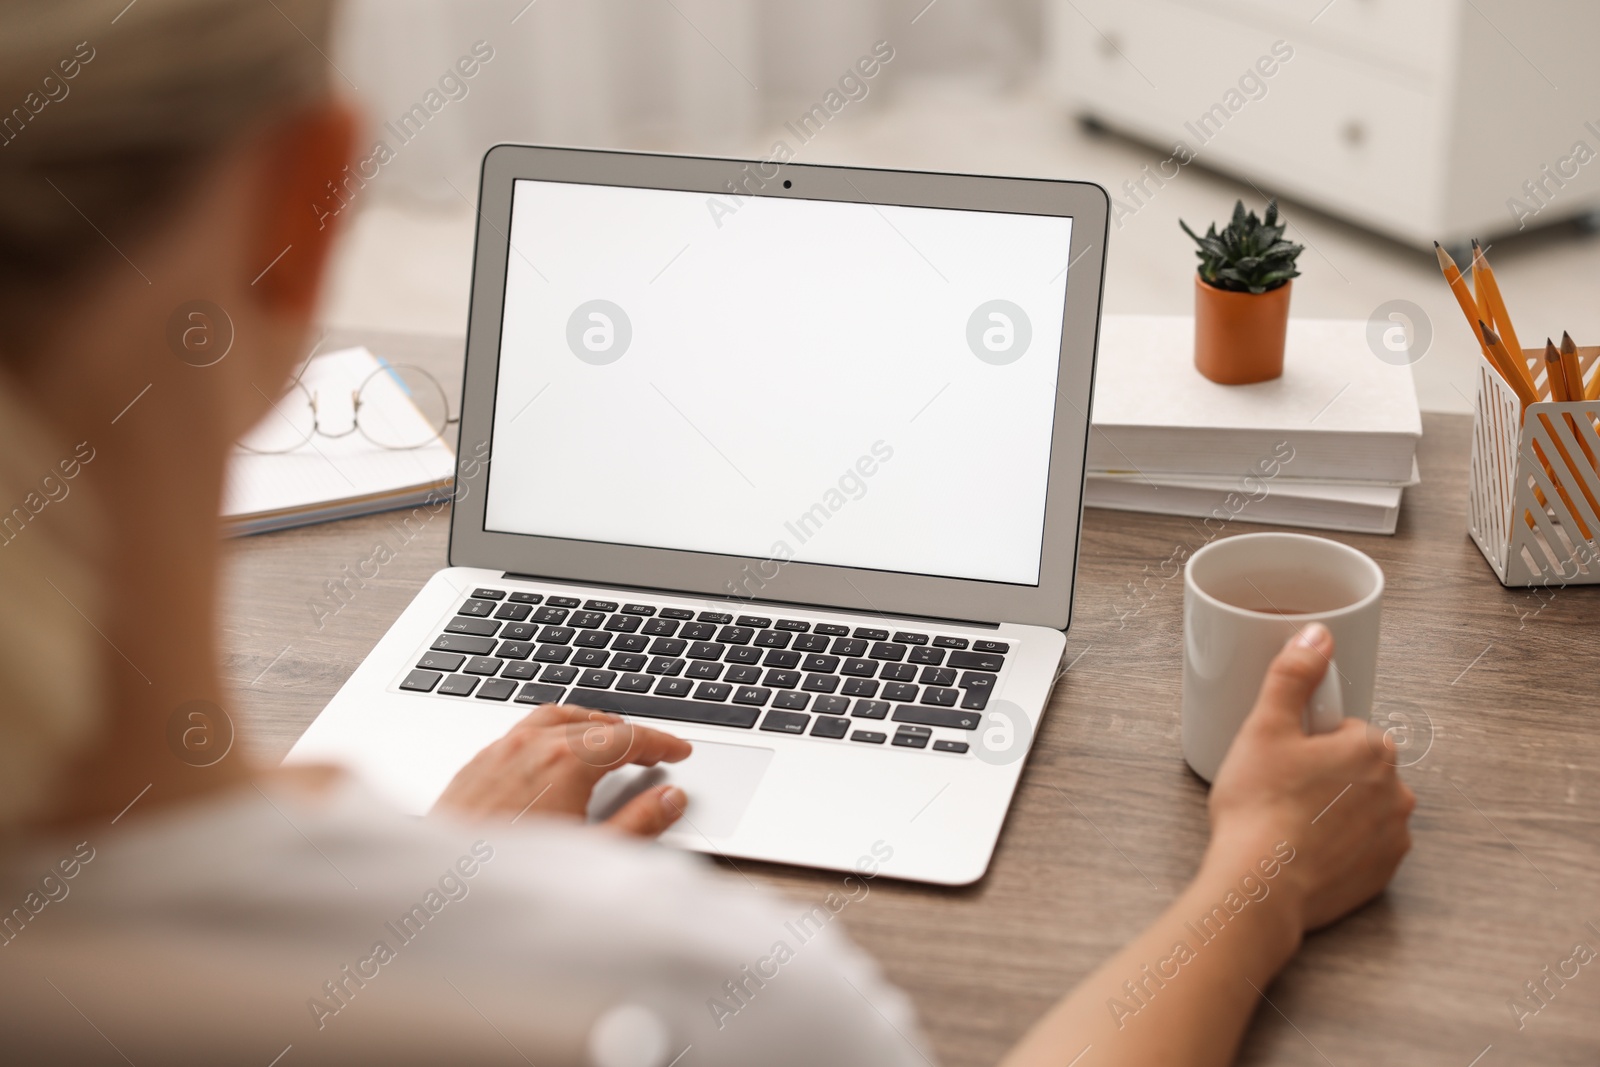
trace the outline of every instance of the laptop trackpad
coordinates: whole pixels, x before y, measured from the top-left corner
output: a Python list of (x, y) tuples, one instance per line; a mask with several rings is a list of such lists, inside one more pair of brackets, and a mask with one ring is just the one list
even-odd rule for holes
[(673, 829), (708, 838), (724, 838), (734, 833), (774, 754), (772, 749), (695, 740), (692, 755), (678, 764), (661, 764), (652, 768), (623, 767), (605, 776), (596, 787), (587, 810), (590, 822), (605, 820), (642, 791), (661, 784), (675, 784), (684, 790), (688, 797), (687, 811)]

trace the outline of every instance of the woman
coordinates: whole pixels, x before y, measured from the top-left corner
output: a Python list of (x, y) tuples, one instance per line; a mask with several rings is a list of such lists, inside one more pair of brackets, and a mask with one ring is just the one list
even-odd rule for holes
[[(0, 720), (0, 1038), (16, 1058), (42, 1062), (278, 1063), (915, 1064), (926, 1062), (910, 1005), (835, 928), (805, 943), (765, 982), (750, 967), (771, 953), (791, 907), (690, 857), (640, 844), (676, 819), (685, 799), (666, 789), (640, 795), (602, 830), (577, 821), (601, 772), (575, 755), (581, 730), (635, 764), (684, 759), (689, 744), (643, 726), (630, 732), (567, 708), (540, 708), (460, 772), (429, 821), (397, 818), (333, 770), (291, 773), (255, 765), (242, 749), (203, 769), (174, 758), (173, 713), (190, 701), (224, 702), (216, 638), (219, 503), (230, 444), (263, 416), (286, 384), (312, 325), (336, 228), (315, 206), (356, 148), (356, 118), (329, 85), (327, 0), (89, 0), (53, 5), (0, 0), (0, 105), (17, 104), (0, 122), (0, 472), (0, 678), (6, 689)], [(1332, 639), (1313, 625), (1279, 655), (1211, 793), (1212, 841), (1196, 878), (1162, 918), (1067, 996), (1019, 1042), (1008, 1064), (1222, 1064), (1231, 1060), (1258, 995), (1311, 931), (1380, 893), (1405, 853), (1414, 798), (1359, 722), (1311, 739), (1299, 731), (1299, 710), (1325, 670)], [(196, 367), (180, 336), (195, 300), (225, 308), (236, 338), (223, 359)], [(1174, 961), (1185, 920), (1247, 897), (1218, 939)]]

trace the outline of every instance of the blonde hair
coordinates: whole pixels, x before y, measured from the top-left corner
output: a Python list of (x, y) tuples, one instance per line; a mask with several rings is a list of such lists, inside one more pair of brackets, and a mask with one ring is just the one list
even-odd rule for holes
[(329, 91), (327, 45), (332, 0), (0, 0), (0, 524), (0, 614), (0, 828), (45, 809), (68, 761), (98, 729), (106, 706), (102, 678), (90, 666), (110, 655), (94, 630), (102, 522), (87, 487), (73, 482), (69, 498), (49, 499), (78, 452), (32, 414), (33, 406), (10, 370), (43, 355), (52, 315), (71, 313), (77, 282), (164, 221), (210, 158), (269, 117), (304, 106)]

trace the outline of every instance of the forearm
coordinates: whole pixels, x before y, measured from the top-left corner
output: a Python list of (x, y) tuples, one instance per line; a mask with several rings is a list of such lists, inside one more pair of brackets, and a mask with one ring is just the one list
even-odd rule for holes
[(1175, 1067), (1220, 1067), (1231, 1062), (1260, 994), (1299, 946), (1299, 920), (1277, 878), (1263, 878), (1253, 851), (1239, 851), (1230, 856), (1212, 855), (1184, 893), (1142, 934), (1093, 973), (1040, 1020), (1004, 1062), (1006, 1067), (1119, 1065)]

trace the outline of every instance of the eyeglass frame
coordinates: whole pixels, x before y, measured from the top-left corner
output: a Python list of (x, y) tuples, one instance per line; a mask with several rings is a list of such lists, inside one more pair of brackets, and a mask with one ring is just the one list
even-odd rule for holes
[[(295, 389), (300, 391), (312, 413), (311, 431), (302, 440), (287, 448), (279, 450), (264, 450), (252, 448), (241, 440), (235, 442), (235, 446), (253, 455), (285, 455), (309, 443), (317, 436), (338, 440), (359, 432), (370, 444), (389, 451), (409, 451), (424, 447), (436, 440), (441, 440), (452, 424), (460, 425), (460, 415), (451, 416), (449, 397), (440, 381), (424, 368), (415, 364), (381, 361), (382, 365), (364, 378), (358, 387), (351, 391), (352, 411), (351, 428), (333, 434), (322, 428), (316, 393), (307, 388), (299, 376), (291, 383), (291, 391), (272, 405), (273, 411), (278, 413), (278, 407)], [(375, 439), (361, 427), (359, 416), (361, 407), (361, 394), (371, 382), (381, 374), (394, 375), (396, 370), (402, 368), (415, 371), (437, 390), (443, 404), (445, 419), (431, 437), (414, 445), (399, 446), (386, 444)]]

